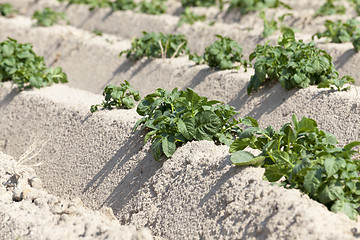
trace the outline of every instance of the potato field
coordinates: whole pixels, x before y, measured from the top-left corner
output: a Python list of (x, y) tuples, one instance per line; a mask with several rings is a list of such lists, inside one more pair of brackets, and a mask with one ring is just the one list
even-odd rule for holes
[(0, 239), (264, 239), (360, 239), (360, 164), (359, 160), (360, 124), (360, 0), (354, 0), (105, 0), (0, 0)]

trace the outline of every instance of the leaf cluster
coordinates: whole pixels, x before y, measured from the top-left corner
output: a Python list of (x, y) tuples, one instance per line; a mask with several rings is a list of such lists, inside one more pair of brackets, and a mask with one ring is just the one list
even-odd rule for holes
[(196, 92), (189, 88), (184, 91), (174, 88), (171, 92), (160, 88), (153, 93), (146, 96), (139, 104), (137, 108), (137, 113), (143, 117), (139, 120), (134, 127), (134, 131), (140, 126), (144, 129), (148, 130), (144, 142), (151, 141), (151, 149), (155, 160), (159, 160), (162, 155), (169, 157), (175, 152), (176, 148), (189, 141), (196, 140), (206, 140), (213, 141), (218, 144), (231, 144), (236, 134), (242, 130), (237, 126), (241, 123), (251, 126), (255, 119), (249, 118), (237, 120), (233, 117), (239, 113), (232, 107), (222, 104), (218, 101), (214, 100), (209, 101), (206, 97), (199, 96)]
[(113, 11), (120, 10), (134, 10), (137, 6), (137, 4), (133, 1), (135, 0), (116, 0), (112, 2), (111, 1), (111, 6), (110, 6)]
[(270, 20), (267, 19), (264, 11), (261, 11), (259, 15), (259, 17), (263, 20), (264, 24), (264, 29), (262, 34), (264, 38), (266, 38), (272, 35), (275, 31), (279, 30), (283, 33), (288, 27), (284, 25), (283, 21), (286, 16), (290, 16), (293, 14), (289, 13), (283, 14), (282, 16), (278, 17), (278, 21), (275, 20), (274, 17)]
[(10, 3), (3, 3), (5, 4), (0, 4), (0, 12), (1, 16), (9, 17), (13, 14), (17, 12)]
[(181, 0), (182, 6), (183, 8), (192, 7), (206, 7), (215, 6), (216, 4), (216, 0)]
[(168, 58), (177, 57), (183, 54), (189, 54), (189, 50), (187, 46), (187, 41), (184, 35), (180, 34), (176, 35), (172, 34), (167, 34), (152, 32), (151, 33), (143, 32), (143, 37), (139, 38), (134, 38), (132, 41), (131, 48), (127, 50), (120, 52), (119, 56), (126, 54), (126, 57), (133, 61), (136, 61), (144, 57), (153, 58)]
[(32, 49), (32, 44), (19, 44), (15, 39), (7, 38), (9, 39), (0, 43), (0, 82), (5, 81), (13, 81), (18, 87), (21, 90), (28, 87), (34, 87), (39, 88), (61, 82), (62, 83), (67, 82), (67, 76), (60, 67), (52, 68), (47, 68), (44, 61), (44, 58), (36, 55)]
[(338, 0), (328, 0), (318, 9), (317, 9), (313, 17), (322, 16), (337, 14), (345, 14), (346, 10), (345, 6), (341, 5), (335, 5), (334, 2)]
[[(358, 213), (357, 209), (360, 203), (360, 180), (359, 176), (360, 166), (360, 162), (352, 157), (358, 152), (351, 150), (356, 146), (360, 145), (360, 142), (352, 142), (343, 147), (337, 147), (337, 140), (334, 135), (318, 129), (317, 124), (314, 120), (304, 117), (299, 122), (294, 114), (292, 118), (292, 123), (286, 123), (278, 132), (271, 126), (263, 129), (256, 127), (250, 127), (243, 131), (230, 147), (230, 152), (232, 152), (231, 161), (236, 165), (261, 165), (265, 170), (263, 178), (271, 182), (275, 182), (281, 180), (281, 185), (290, 188), (297, 188), (307, 194), (313, 199), (325, 205), (333, 212), (342, 212), (352, 219), (357, 219)], [(248, 147), (262, 151), (259, 155), (255, 156), (244, 150), (247, 146)]]
[(360, 0), (348, 0), (352, 5), (358, 15), (359, 17), (360, 15)]
[(148, 1), (144, 1), (140, 2), (138, 12), (154, 15), (157, 15), (165, 13), (167, 9), (165, 2), (167, 0), (152, 0)]
[(283, 2), (279, 0), (230, 0), (230, 2), (229, 11), (233, 9), (240, 9), (241, 14), (247, 14), (247, 13), (261, 10), (269, 8), (276, 8), (282, 6), (288, 9), (291, 9), (291, 7)]
[[(198, 64), (205, 63), (209, 66), (213, 68), (217, 68), (221, 70), (230, 69), (240, 69), (240, 66), (244, 67), (246, 72), (249, 62), (243, 59), (242, 49), (240, 45), (235, 41), (227, 37), (224, 37), (220, 35), (215, 36), (220, 39), (217, 40), (211, 45), (205, 48), (205, 52), (203, 56), (199, 56), (195, 54), (189, 56), (189, 59), (194, 61)], [(240, 65), (233, 65), (234, 63), (240, 63)]]
[(111, 7), (111, 1), (107, 0), (57, 0), (60, 2), (68, 2), (70, 4), (82, 4), (89, 5), (89, 10), (92, 11), (97, 8), (100, 8)]
[(158, 0), (142, 1), (138, 3), (134, 2), (134, 0), (57, 0), (61, 2), (67, 1), (70, 4), (85, 4), (90, 6), (89, 10), (92, 11), (97, 8), (104, 8), (108, 7), (112, 9), (113, 11), (122, 10), (135, 10), (139, 12), (155, 15), (161, 14), (165, 13), (167, 8), (165, 4), (165, 0)]
[(196, 22), (199, 21), (204, 22), (206, 20), (206, 16), (204, 15), (197, 15), (190, 11), (189, 7), (185, 8), (184, 12), (181, 13), (179, 21), (177, 25), (179, 27), (185, 23), (192, 25)]
[(248, 94), (256, 90), (267, 81), (279, 81), (285, 89), (300, 88), (305, 88), (311, 85), (318, 85), (318, 87), (330, 87), (334, 86), (339, 91), (349, 89), (343, 86), (346, 83), (353, 83), (354, 79), (349, 76), (345, 76), (339, 79), (339, 74), (334, 67), (331, 56), (326, 53), (326, 51), (315, 48), (315, 42), (305, 43), (301, 40), (295, 40), (295, 33), (290, 29), (286, 29), (282, 37), (279, 38), (277, 46), (270, 46), (267, 44), (257, 46), (254, 52), (250, 54), (250, 61), (257, 59), (254, 65), (255, 73), (251, 78), (247, 88)]
[(130, 109), (135, 107), (135, 101), (140, 101), (141, 98), (139, 92), (133, 89), (130, 85), (128, 81), (124, 80), (124, 83), (122, 83), (118, 86), (111, 84), (106, 86), (103, 92), (103, 97), (104, 95), (105, 99), (101, 104), (93, 105), (91, 106), (90, 110), (92, 113), (98, 110), (98, 107), (101, 107), (106, 108), (110, 110), (114, 108), (121, 108)]
[(43, 11), (35, 11), (32, 17), (32, 19), (36, 19), (37, 21), (35, 24), (35, 26), (41, 26), (48, 27), (53, 25), (57, 23), (61, 20), (66, 20), (66, 14), (62, 12), (56, 12), (54, 11), (50, 8), (46, 7)]
[(356, 19), (350, 19), (345, 22), (343, 22), (340, 20), (334, 22), (330, 20), (326, 20), (324, 25), (327, 29), (323, 32), (319, 32), (313, 35), (312, 38), (314, 40), (315, 36), (320, 39), (324, 37), (329, 39), (334, 43), (340, 43), (349, 42), (351, 41), (354, 34), (359, 33), (360, 33), (360, 29), (359, 27), (360, 21)]

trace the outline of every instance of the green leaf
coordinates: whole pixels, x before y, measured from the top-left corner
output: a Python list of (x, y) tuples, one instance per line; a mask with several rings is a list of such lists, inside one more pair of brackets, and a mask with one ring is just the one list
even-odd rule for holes
[(345, 164), (346, 167), (346, 163), (344, 159), (340, 158), (330, 157), (331, 158), (326, 158), (324, 162), (324, 166), (328, 177), (330, 177), (337, 173), (341, 167), (342, 168)]
[(235, 140), (234, 141), (230, 146), (229, 152), (232, 153), (245, 149), (250, 144), (250, 140), (246, 138), (245, 139), (241, 139), (239, 138)]
[(336, 212), (341, 212), (348, 216), (349, 218), (353, 220), (357, 220), (358, 214), (358, 213), (356, 210), (358, 206), (357, 204), (352, 203), (345, 200), (338, 200), (332, 205), (331, 210), (331, 211)]
[(257, 166), (262, 164), (265, 158), (264, 156), (260, 156), (256, 157), (250, 153), (246, 151), (237, 151), (231, 155), (231, 160), (235, 165), (240, 166), (246, 166), (250, 165)]
[(14, 46), (9, 44), (5, 44), (4, 46), (3, 44), (3, 49), (2, 49), (4, 56), (9, 57), (13, 55), (14, 54), (14, 50), (15, 50)]
[(276, 164), (289, 165), (287, 164), (291, 165), (289, 157), (289, 154), (286, 152), (278, 150), (275, 150), (268, 154), (274, 159)]
[(221, 126), (221, 121), (220, 119), (214, 112), (210, 111), (206, 111), (199, 113), (196, 117), (196, 123), (195, 136), (197, 140), (212, 140), (212, 138), (219, 130)]
[(331, 201), (342, 198), (344, 196), (344, 192), (342, 184), (338, 181), (334, 182), (330, 183), (332, 184), (325, 184), (324, 187), (320, 188), (318, 197), (320, 202), (325, 204)]
[(39, 76), (31, 76), (29, 79), (29, 81), (31, 86), (36, 88), (40, 88), (44, 86), (43, 79)]
[(315, 169), (308, 172), (307, 173), (304, 178), (304, 187), (307, 192), (312, 196), (316, 194), (319, 187), (320, 186), (322, 177), (321, 178), (322, 170), (323, 169)]
[(296, 129), (298, 133), (304, 133), (314, 131), (314, 130), (317, 126), (317, 123), (312, 119), (308, 119), (310, 118), (303, 117), (299, 123), (298, 124), (298, 129)]
[(354, 141), (344, 146), (344, 149), (348, 151), (351, 151), (352, 149), (353, 148), (360, 145), (360, 141)]
[(247, 126), (252, 127), (258, 127), (258, 123), (257, 120), (248, 116), (242, 119), (241, 120), (242, 123)]
[(281, 171), (280, 172), (278, 166), (272, 165), (267, 165), (269, 166), (265, 166), (265, 171), (263, 176), (264, 180), (266, 180), (270, 182), (275, 182), (279, 180), (284, 176)]
[(151, 149), (153, 156), (155, 160), (155, 161), (159, 161), (160, 158), (163, 153), (162, 144), (162, 139), (160, 138), (156, 139), (151, 145)]
[(176, 149), (176, 145), (174, 137), (170, 136), (171, 137), (164, 137), (162, 140), (162, 147), (163, 151), (166, 156), (167, 157), (171, 157), (175, 151)]

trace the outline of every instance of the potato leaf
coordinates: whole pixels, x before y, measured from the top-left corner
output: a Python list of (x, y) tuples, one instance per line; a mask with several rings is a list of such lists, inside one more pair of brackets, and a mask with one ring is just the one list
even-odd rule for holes
[(255, 157), (250, 153), (246, 151), (237, 151), (231, 155), (231, 160), (235, 165), (240, 166), (251, 166), (249, 165), (257, 166), (262, 164), (265, 158), (264, 156)]

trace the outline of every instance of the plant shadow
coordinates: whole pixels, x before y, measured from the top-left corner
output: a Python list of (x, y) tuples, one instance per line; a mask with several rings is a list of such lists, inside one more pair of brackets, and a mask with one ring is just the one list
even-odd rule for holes
[(132, 73), (127, 79), (121, 79), (121, 83), (123, 80), (127, 80), (129, 81), (143, 69), (151, 62), (151, 59), (147, 59), (144, 61), (138, 62), (134, 62), (127, 59), (125, 60), (124, 60), (122, 64), (116, 68), (111, 77), (110, 79), (106, 81), (102, 87), (103, 90), (107, 85), (115, 80), (119, 75), (129, 72), (129, 70), (137, 65), (138, 65)]
[[(5, 95), (3, 99), (0, 100), (0, 110), (3, 107), (7, 106), (15, 97), (16, 95), (20, 93), (20, 91), (16, 88), (12, 88), (10, 92)], [(1, 85), (0, 88), (1, 90)]]
[(115, 154), (102, 168), (88, 183), (84, 188), (83, 193), (88, 192), (91, 188), (91, 191), (95, 191), (115, 168), (120, 168), (125, 165), (132, 156), (141, 150), (143, 143), (143, 141), (140, 135), (139, 130), (130, 138), (121, 147)]
[[(252, 107), (250, 111), (245, 113), (246, 115), (251, 117), (255, 119), (260, 119), (264, 115), (272, 112), (289, 99), (298, 89), (289, 90), (285, 90), (279, 83), (275, 84), (270, 82), (271, 83), (267, 83), (256, 92), (249, 95), (247, 93), (247, 87), (242, 88), (237, 97), (228, 102), (229, 105), (233, 106), (237, 109), (240, 109), (250, 103), (252, 104), (256, 104), (256, 106)], [(241, 114), (245, 114), (242, 111)]]
[[(210, 68), (205, 68), (198, 71), (198, 72), (188, 83), (185, 87), (186, 88), (190, 88), (194, 89), (195, 88), (211, 74), (217, 72), (214, 69)], [(188, 67), (191, 68), (195, 66), (193, 66)]]
[(349, 49), (345, 52), (334, 61), (334, 65), (336, 69), (340, 69), (341, 68), (348, 62), (356, 55), (356, 51), (355, 53), (354, 49)]

